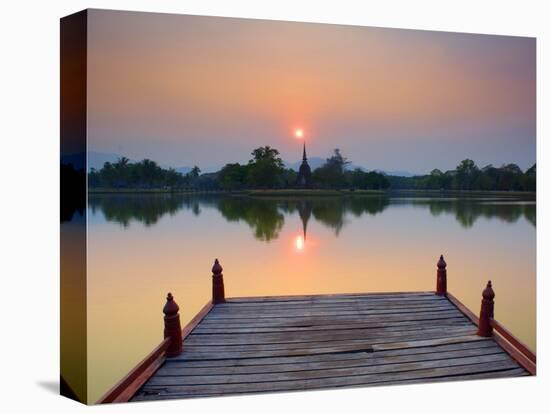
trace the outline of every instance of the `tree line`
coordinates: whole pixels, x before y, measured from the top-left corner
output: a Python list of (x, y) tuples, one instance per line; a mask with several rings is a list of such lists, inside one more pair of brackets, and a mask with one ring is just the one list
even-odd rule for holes
[(92, 168), (88, 176), (88, 186), (94, 188), (163, 188), (167, 187), (172, 188), (182, 188), (191, 187), (200, 175), (200, 170), (196, 165), (188, 174), (182, 174), (178, 172), (173, 168), (165, 169), (161, 167), (154, 161), (147, 159), (132, 164), (127, 157), (121, 157), (117, 162), (113, 163), (109, 162), (105, 162), (103, 167), (99, 170)]
[[(114, 163), (106, 162), (100, 170), (91, 169), (87, 182), (90, 188), (151, 188), (229, 190), (295, 188), (298, 175), (296, 171), (285, 167), (278, 150), (269, 146), (255, 148), (251, 153), (252, 157), (247, 164), (231, 163), (227, 164), (217, 173), (201, 174), (200, 170), (196, 165), (188, 174), (182, 174), (171, 168), (167, 169), (161, 167), (154, 161), (147, 159), (134, 163), (130, 162), (128, 158), (123, 157)], [(326, 160), (325, 164), (312, 172), (312, 188), (322, 188), (385, 189), (389, 187), (389, 180), (382, 174), (374, 171), (368, 172), (358, 169), (351, 171), (345, 169), (349, 162), (336, 148), (333, 155)]]
[[(296, 171), (285, 167), (278, 150), (269, 146), (255, 148), (251, 153), (252, 157), (247, 164), (227, 163), (219, 172), (202, 174), (200, 169), (196, 165), (188, 174), (183, 174), (172, 168), (163, 168), (154, 161), (147, 159), (137, 162), (131, 162), (124, 156), (114, 163), (106, 162), (100, 170), (92, 169), (88, 176), (88, 184), (90, 188), (159, 188), (177, 190), (185, 189), (206, 190), (230, 190), (295, 188), (298, 176)], [(365, 171), (359, 168), (349, 169), (350, 161), (344, 157), (339, 149), (335, 149), (333, 153), (322, 166), (312, 171), (310, 187), (322, 189), (360, 189), (375, 190), (398, 189), (478, 191), (536, 191), (536, 164), (524, 172), (515, 164), (507, 164), (497, 167), (490, 165), (480, 168), (470, 159), (462, 160), (455, 169), (444, 172), (436, 168), (428, 174), (409, 177), (393, 176), (374, 171)]]
[(438, 169), (433, 169), (430, 174), (411, 177), (404, 177), (388, 176), (390, 183), (391, 189), (405, 189), (475, 191), (528, 191), (532, 192), (536, 191), (536, 163), (524, 172), (515, 164), (505, 164), (500, 167), (495, 167), (490, 164), (484, 167), (480, 168), (470, 159), (465, 159), (459, 163), (455, 169), (444, 172)]

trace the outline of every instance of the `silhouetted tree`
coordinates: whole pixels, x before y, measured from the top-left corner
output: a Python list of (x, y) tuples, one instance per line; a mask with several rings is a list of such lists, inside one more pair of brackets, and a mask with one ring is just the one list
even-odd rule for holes
[(252, 151), (253, 158), (249, 162), (249, 168), (247, 176), (247, 182), (254, 187), (265, 188), (272, 188), (282, 186), (283, 182), (284, 163), (279, 156), (279, 151), (269, 146), (266, 146), (257, 148)]

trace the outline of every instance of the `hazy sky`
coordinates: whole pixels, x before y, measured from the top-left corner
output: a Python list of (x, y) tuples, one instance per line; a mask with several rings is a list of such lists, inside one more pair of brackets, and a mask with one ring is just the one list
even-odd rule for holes
[(247, 162), (252, 149), (261, 145), (270, 145), (280, 150), (284, 160), (295, 162), (301, 157), (301, 143), (292, 136), (293, 128), (304, 128), (309, 156), (327, 157), (336, 146), (355, 164), (374, 169), (426, 172), (433, 168), (452, 169), (462, 158), (472, 158), (480, 166), (513, 162), (525, 169), (535, 162), (536, 111), (536, 46), (534, 38), (524, 38), (272, 21), (92, 10), (89, 14), (88, 33), (88, 112), (89, 150), (122, 154), (137, 160), (147, 157), (173, 167), (199, 165), (204, 171), (231, 162)]

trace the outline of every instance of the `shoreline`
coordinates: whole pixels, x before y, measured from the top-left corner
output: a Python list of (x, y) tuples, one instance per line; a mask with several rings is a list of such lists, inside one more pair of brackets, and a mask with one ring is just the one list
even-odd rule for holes
[(88, 188), (88, 195), (123, 194), (173, 194), (196, 195), (236, 195), (257, 196), (261, 197), (268, 196), (350, 196), (378, 195), (407, 194), (426, 194), (469, 196), (481, 196), (485, 195), (490, 196), (532, 196), (536, 197), (536, 192), (520, 191), (498, 191), (494, 190), (490, 191), (470, 190), (439, 190), (417, 189), (402, 189), (372, 190), (330, 189), (260, 189), (238, 190), (175, 190), (160, 188), (143, 189), (133, 188), (116, 189), (114, 188)]

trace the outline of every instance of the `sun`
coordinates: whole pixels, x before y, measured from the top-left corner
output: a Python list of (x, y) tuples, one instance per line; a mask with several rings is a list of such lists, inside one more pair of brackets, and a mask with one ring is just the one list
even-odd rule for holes
[(299, 139), (303, 138), (304, 134), (303, 130), (299, 128), (297, 129), (295, 129), (294, 134), (297, 139)]

